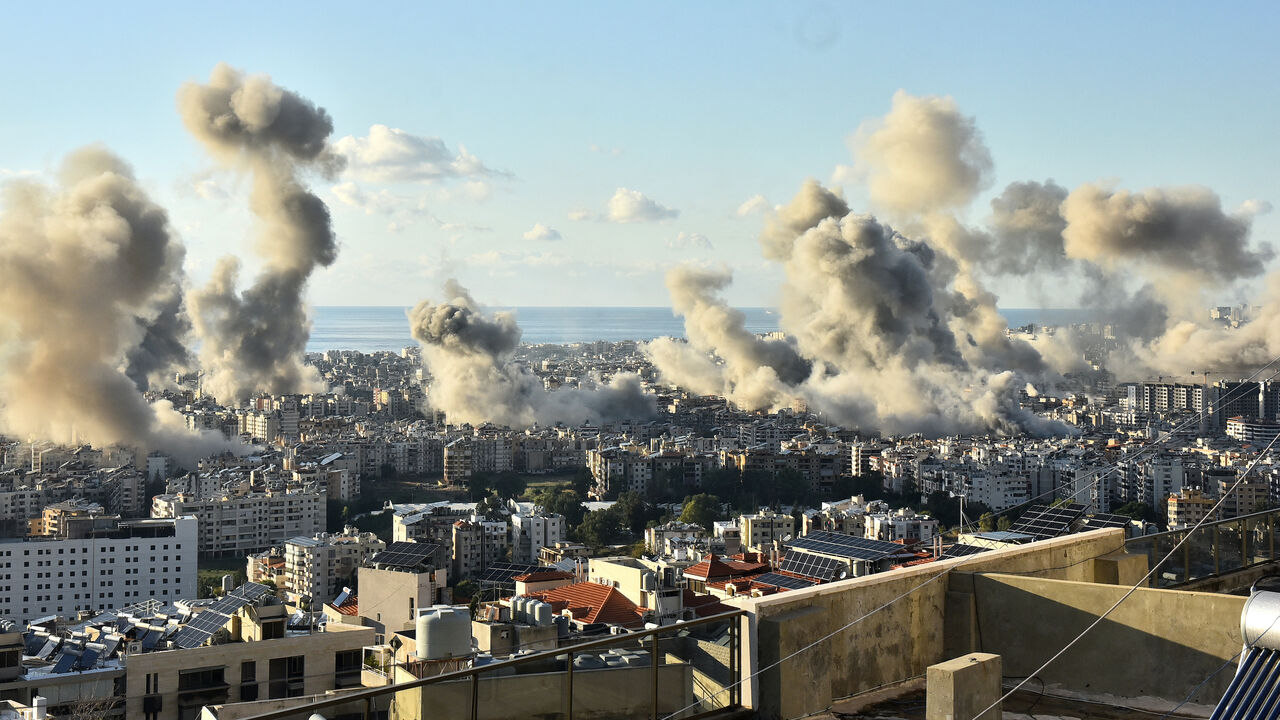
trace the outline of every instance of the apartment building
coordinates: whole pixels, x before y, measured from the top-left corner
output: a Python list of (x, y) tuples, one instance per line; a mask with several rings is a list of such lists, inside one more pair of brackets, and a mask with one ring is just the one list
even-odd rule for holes
[(512, 470), (512, 441), (510, 436), (504, 434), (493, 433), (481, 435), (469, 435), (458, 438), (445, 445), (443, 455), (445, 484), (453, 486), (465, 485), (474, 473), (502, 472)]
[(566, 539), (566, 525), (564, 516), (556, 513), (535, 512), (527, 514), (517, 513), (511, 516), (512, 558), (514, 562), (537, 564), (541, 548), (551, 546)]
[(775, 541), (781, 541), (795, 536), (795, 520), (789, 515), (781, 514), (770, 511), (765, 511), (760, 513), (740, 515), (738, 524), (740, 529), (742, 542), (751, 550), (756, 551), (767, 550), (769, 545)]
[(162, 494), (152, 499), (152, 518), (168, 518), (191, 515), (199, 519), (199, 552), (206, 556), (240, 555), (265, 549), (297, 536), (313, 536), (323, 531), (326, 518), (326, 493), (323, 487), (308, 486), (281, 490), (251, 490), (204, 497), (181, 494)]
[(21, 622), (53, 615), (72, 617), (82, 610), (102, 611), (153, 599), (164, 602), (196, 595), (198, 524), (196, 517), (180, 516), (171, 519), (111, 521), (106, 527), (85, 528), (82, 534), (64, 537), (14, 538), (0, 539), (0, 588), (0, 617)]
[(284, 543), (284, 575), (282, 589), (318, 601), (327, 601), (337, 596), (343, 586), (353, 584), (357, 570), (368, 559), (385, 548), (386, 544), (370, 531), (362, 533), (352, 527), (346, 527), (342, 533), (323, 533), (310, 537), (294, 537)]
[(457, 580), (468, 578), (487, 568), (492, 564), (505, 558), (508, 546), (509, 524), (505, 521), (496, 521), (474, 516), (468, 520), (459, 520), (452, 525), (452, 573)]

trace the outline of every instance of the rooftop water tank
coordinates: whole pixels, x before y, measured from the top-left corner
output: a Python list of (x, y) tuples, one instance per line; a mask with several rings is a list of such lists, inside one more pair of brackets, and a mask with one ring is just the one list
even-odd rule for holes
[(416, 621), (417, 657), (421, 659), (438, 660), (465, 657), (470, 656), (472, 643), (470, 612), (466, 606), (453, 607), (444, 605), (438, 605), (421, 611)]
[(534, 624), (540, 627), (547, 627), (552, 625), (554, 614), (551, 604), (543, 601), (539, 601), (535, 603), (533, 610), (534, 620)]

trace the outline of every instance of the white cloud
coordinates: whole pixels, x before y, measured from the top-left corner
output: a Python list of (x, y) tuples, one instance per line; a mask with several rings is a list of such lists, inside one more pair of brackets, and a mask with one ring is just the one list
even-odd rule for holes
[(667, 242), (667, 248), (675, 250), (713, 250), (714, 247), (710, 240), (704, 235), (699, 233), (690, 233), (680, 232), (677, 236)]
[(335, 142), (335, 150), (347, 159), (347, 174), (361, 180), (386, 183), (430, 181), (457, 178), (478, 178), (496, 174), (460, 144), (456, 152), (452, 151), (443, 140), (437, 137), (417, 135), (381, 124), (374, 124), (366, 137), (345, 136)]
[(536, 223), (530, 230), (523, 233), (523, 239), (533, 241), (553, 241), (562, 239), (561, 234), (556, 230), (541, 223)]
[(762, 214), (768, 210), (770, 206), (766, 198), (760, 194), (756, 194), (746, 200), (737, 208), (736, 213), (739, 217), (744, 217), (755, 214)]
[(581, 209), (568, 212), (568, 218), (573, 221), (582, 221), (591, 219), (593, 215), (590, 211)]
[(1272, 203), (1264, 200), (1254, 199), (1250, 199), (1243, 202), (1237, 210), (1237, 214), (1252, 217), (1270, 213), (1273, 209)]
[(624, 188), (618, 188), (613, 197), (609, 200), (607, 212), (603, 219), (615, 223), (631, 223), (659, 221), (674, 218), (679, 215), (679, 210), (666, 207), (647, 197), (641, 192)]
[(623, 152), (622, 148), (617, 147), (607, 148), (594, 143), (589, 146), (589, 150), (594, 153), (605, 154), (615, 157), (621, 156)]

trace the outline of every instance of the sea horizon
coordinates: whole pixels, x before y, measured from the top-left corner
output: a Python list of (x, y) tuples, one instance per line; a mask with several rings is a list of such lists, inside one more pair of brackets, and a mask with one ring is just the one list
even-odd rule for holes
[[(569, 306), (532, 305), (528, 306), (487, 306), (486, 312), (507, 311), (516, 313), (522, 332), (522, 342), (533, 344), (568, 344), (586, 342), (648, 341), (660, 337), (684, 337), (683, 319), (668, 306)], [(394, 351), (414, 345), (405, 313), (411, 306), (389, 305), (332, 305), (313, 307), (311, 336), (307, 345), (307, 352), (322, 352), (327, 350)], [(1065, 324), (1088, 321), (1098, 311), (1078, 308), (1000, 308), (1000, 312), (1012, 328), (1032, 324)], [(736, 307), (745, 315), (745, 327), (754, 334), (779, 330), (777, 307)]]

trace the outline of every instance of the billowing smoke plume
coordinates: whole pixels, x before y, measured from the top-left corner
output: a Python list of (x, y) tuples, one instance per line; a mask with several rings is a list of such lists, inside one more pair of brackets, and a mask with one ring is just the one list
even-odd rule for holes
[(331, 228), (328, 208), (298, 177), (306, 169), (331, 174), (342, 168), (342, 158), (329, 147), (334, 124), (327, 112), (294, 92), (278, 87), (265, 75), (246, 76), (226, 65), (218, 65), (207, 84), (187, 83), (178, 93), (178, 104), (185, 125), (221, 163), (252, 176), (251, 209), (261, 223), (257, 245), (266, 267), (244, 292), (237, 292), (239, 264), (229, 257), (220, 262), (208, 286), (191, 294), (190, 302), (195, 331), (201, 341), (200, 358), (206, 391), (228, 403), (262, 390), (274, 393), (306, 392), (324, 388), (316, 371), (302, 362), (310, 327), (303, 300), (306, 283), (316, 268), (330, 265), (337, 256), (337, 242)]
[(3, 394), (1, 417), (6, 434), (64, 443), (81, 442), (165, 450), (184, 460), (225, 447), (221, 434), (197, 435), (187, 433), (182, 418), (166, 404), (148, 404), (139, 389), (149, 374), (162, 372), (187, 356), (182, 340), (180, 281), (183, 247), (172, 239), (167, 214), (147, 197), (124, 162), (101, 148), (86, 148), (67, 157), (55, 188), (17, 180), (4, 188), (4, 212), (0, 217), (0, 344), (0, 390)]
[(608, 383), (546, 391), (542, 380), (512, 359), (522, 336), (513, 313), (501, 312), (486, 315), (466, 290), (451, 279), (444, 289), (450, 300), (437, 304), (424, 300), (408, 313), (412, 335), (422, 345), (424, 362), (431, 375), (427, 398), (430, 407), (444, 412), (450, 422), (476, 424), (490, 422), (514, 427), (541, 424), (596, 422), (647, 417), (655, 413), (655, 400), (644, 392), (638, 375), (618, 374)]
[(1224, 211), (1216, 194), (1200, 188), (1155, 189), (1134, 193), (1086, 184), (1071, 192), (1051, 182), (1014, 182), (993, 199), (987, 227), (970, 226), (961, 214), (988, 184), (993, 164), (975, 124), (948, 98), (915, 98), (898, 92), (888, 116), (862, 126), (852, 142), (859, 176), (866, 182), (871, 205), (893, 223), (851, 211), (840, 196), (810, 180), (792, 202), (767, 218), (760, 239), (765, 257), (781, 263), (786, 275), (780, 324), (793, 344), (806, 377), (782, 377), (773, 361), (750, 351), (761, 341), (745, 331), (719, 296), (729, 278), (685, 269), (668, 281), (677, 313), (684, 315), (688, 344), (659, 340), (648, 349), (664, 378), (698, 392), (718, 392), (749, 409), (770, 409), (798, 398), (835, 420), (893, 432), (1062, 432), (1064, 428), (1020, 409), (1015, 394), (1027, 387), (1052, 387), (1062, 373), (1087, 369), (1085, 336), (1072, 332), (1032, 338), (1010, 334), (985, 283), (989, 278), (1051, 272), (1059, 288), (1067, 277), (1084, 290), (1083, 307), (1095, 307), (1123, 338), (1107, 365), (1130, 374), (1182, 372), (1218, 358), (1241, 367), (1266, 363), (1280, 350), (1280, 280), (1273, 281), (1261, 318), (1237, 330), (1207, 323), (1208, 291), (1259, 275), (1272, 251), (1249, 243), (1250, 215)]
[[(650, 344), (649, 351), (665, 368), (679, 367), (686, 386), (700, 393), (722, 395), (742, 406), (775, 408), (793, 406), (798, 396), (785, 389), (805, 381), (812, 369), (811, 362), (800, 356), (792, 342), (762, 339), (745, 328), (745, 315), (729, 306), (716, 294), (732, 282), (729, 271), (715, 271), (679, 266), (667, 274), (666, 282), (672, 298), (673, 311), (685, 318), (690, 343), (683, 343), (668, 339), (660, 339)], [(723, 361), (723, 367), (716, 366), (708, 357), (714, 351)]]

